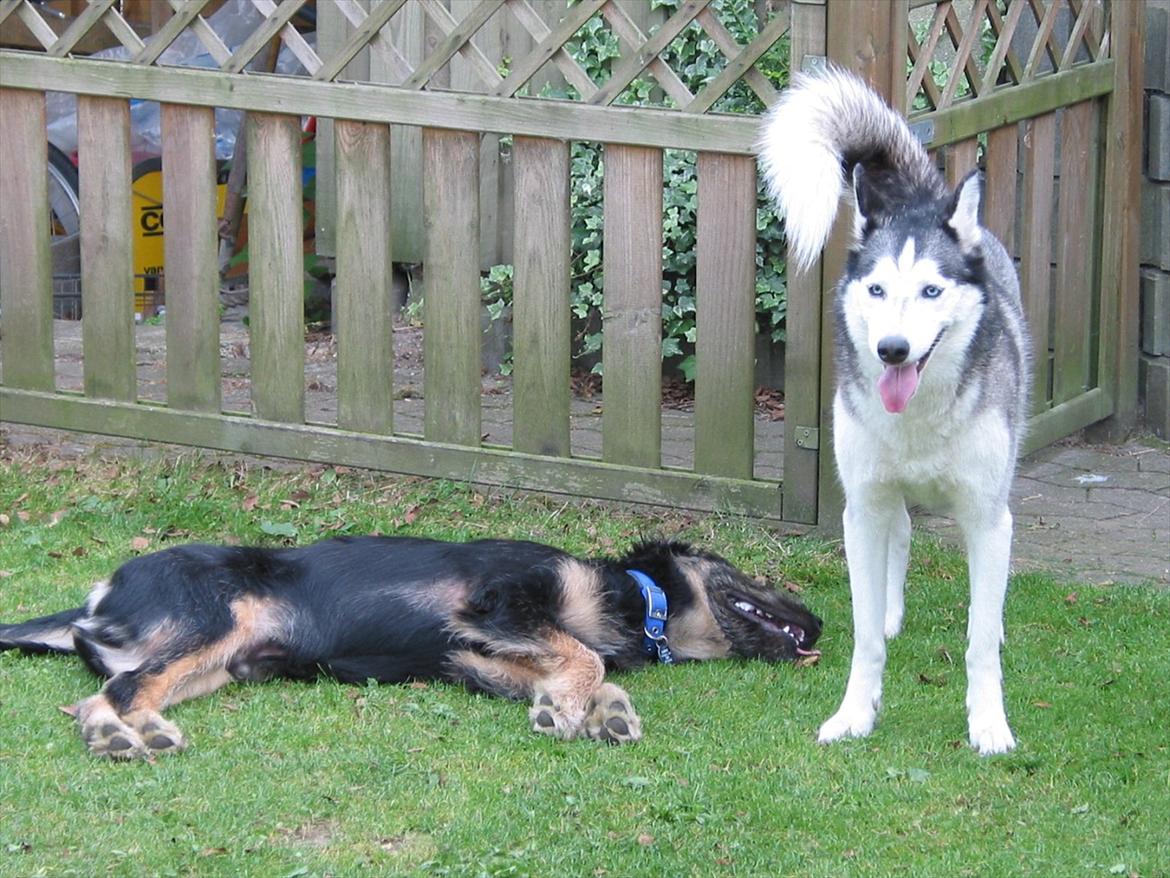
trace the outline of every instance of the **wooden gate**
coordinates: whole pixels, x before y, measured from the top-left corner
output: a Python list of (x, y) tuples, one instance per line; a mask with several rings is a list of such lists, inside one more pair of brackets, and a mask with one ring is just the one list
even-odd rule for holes
[[(829, 522), (836, 516), (827, 449), (830, 375), (826, 289), (839, 270), (846, 239), (839, 233), (815, 271), (789, 278), (782, 479), (761, 478), (753, 421), (753, 345), (757, 187), (752, 151), (759, 120), (711, 111), (737, 82), (769, 103), (777, 91), (756, 65), (773, 45), (787, 41), (793, 68), (832, 60), (860, 71), (898, 103), (906, 90), (907, 56), (914, 64), (909, 90), (930, 102), (919, 121), (926, 142), (945, 149), (950, 172), (986, 161), (997, 230), (1010, 240), (1027, 277), (1044, 278), (1055, 261), (1058, 279), (1028, 301), (1051, 353), (1033, 441), (1045, 441), (1117, 411), (1130, 392), (1125, 342), (1136, 261), (1126, 187), (1133, 169), (1132, 104), (1135, 13), (1089, 0), (932, 1), (923, 37), (907, 2), (769, 0), (755, 36), (739, 44), (722, 22), (719, 2), (679, 0), (647, 36), (627, 0), (581, 0), (572, 6), (537, 0), (330, 0), (347, 23), (316, 48), (291, 24), (308, 0), (247, 0), (262, 16), (243, 43), (225, 46), (201, 15), (216, 0), (169, 0), (173, 13), (145, 43), (119, 15), (115, 0), (92, 0), (61, 34), (26, 0), (0, 0), (0, 24), (20, 21), (44, 51), (0, 50), (0, 417), (7, 421), (580, 495), (737, 512), (797, 522)], [(661, 403), (662, 150), (697, 152), (697, 358), (691, 463), (664, 467)], [(569, 143), (603, 143), (605, 165), (602, 443), (599, 456), (572, 447), (569, 375)], [(487, 445), (481, 434), (479, 153), (484, 135), (511, 137), (515, 183), (513, 431), (509, 446)], [(129, 101), (160, 101), (167, 226), (166, 287), (166, 404), (142, 399), (136, 379), (131, 283)], [(225, 413), (221, 402), (213, 107), (248, 111), (251, 414)], [(337, 412), (333, 420), (305, 422), (301, 119), (330, 120), (336, 268)], [(44, 168), (46, 91), (77, 94), (85, 392), (60, 390), (54, 368), (49, 217)], [(392, 151), (407, 131), (421, 146), (425, 279), (425, 412), (421, 434), (409, 433), (396, 421), (391, 325)], [(663, 60), (665, 49), (686, 29), (698, 27), (726, 58), (705, 86), (692, 93)], [(1094, 175), (1055, 207), (1059, 227), (1081, 237), (1046, 251), (1038, 240), (1057, 175), (1041, 173), (1052, 159), (1057, 126), (1063, 134), (1062, 179)], [(590, 25), (612, 31), (623, 50), (601, 82), (589, 77), (565, 47)], [(486, 57), (475, 36), (500, 17), (527, 32), (534, 49), (506, 64)], [(394, 26), (422, 10), (436, 35), (425, 57), (408, 57), (394, 43)], [(219, 69), (169, 67), (159, 56), (183, 33), (195, 34)], [(246, 65), (278, 39), (309, 71), (300, 76), (245, 72)], [(104, 28), (126, 48), (122, 61), (70, 57), (79, 40)], [(576, 102), (518, 97), (540, 72), (556, 71), (576, 90)], [(646, 109), (614, 105), (634, 82), (649, 76), (665, 107)], [(393, 85), (344, 80), (365, 51), (379, 55)], [(454, 62), (472, 66), (480, 81), (478, 94), (437, 87)], [(1026, 55), (1012, 41), (1030, 15), (1039, 32)], [(997, 37), (989, 58), (975, 49), (989, 26)], [(954, 66), (939, 67), (934, 50), (950, 41)], [(1061, 9), (1073, 16), (1062, 38)], [(1025, 135), (1006, 166), (1019, 128)]]

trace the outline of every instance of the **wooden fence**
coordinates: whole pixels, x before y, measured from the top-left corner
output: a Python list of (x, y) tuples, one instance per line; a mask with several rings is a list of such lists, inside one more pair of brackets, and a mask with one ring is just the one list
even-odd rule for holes
[[(848, 247), (844, 222), (814, 271), (789, 278), (783, 480), (757, 479), (753, 441), (753, 345), (757, 184), (752, 151), (758, 119), (709, 112), (718, 97), (741, 80), (767, 103), (777, 92), (754, 65), (777, 41), (787, 40), (793, 69), (831, 60), (864, 73), (893, 103), (926, 102), (913, 118), (924, 141), (940, 150), (952, 176), (980, 162), (987, 169), (989, 221), (1020, 260), (1041, 363), (1033, 446), (1109, 416), (1126, 424), (1136, 406), (1136, 361), (1129, 363), (1136, 310), (1135, 221), (1141, 56), (1140, 9), (1088, 0), (854, 2), (850, 0), (771, 0), (757, 36), (742, 46), (729, 36), (711, 0), (684, 0), (647, 36), (620, 0), (583, 0), (567, 8), (534, 0), (382, 0), (376, 4), (331, 0), (348, 24), (314, 49), (290, 22), (306, 0), (251, 0), (264, 19), (241, 46), (225, 47), (200, 16), (208, 0), (169, 0), (174, 12), (145, 43), (119, 16), (114, 0), (94, 0), (62, 35), (50, 30), (28, 0), (0, 0), (0, 25), (20, 21), (45, 51), (0, 50), (0, 417), (8, 421), (572, 494), (754, 514), (797, 522), (830, 522), (837, 506), (828, 459), (830, 364), (829, 291)], [(693, 467), (663, 467), (661, 415), (662, 149), (698, 152), (697, 329)], [(604, 144), (604, 387), (601, 456), (575, 454), (570, 442), (569, 142)], [(481, 143), (486, 134), (513, 137), (514, 214), (514, 430), (509, 448), (482, 442), (480, 377)], [(131, 289), (129, 109), (131, 99), (161, 101), (168, 244), (166, 255), (166, 405), (138, 399)], [(213, 113), (215, 106), (248, 111), (251, 416), (224, 413), (221, 401)], [(45, 92), (78, 94), (85, 393), (59, 391), (54, 366), (49, 218), (45, 166)], [(325, 152), (336, 265), (337, 417), (331, 423), (305, 423), (300, 117), (333, 121)], [(421, 436), (396, 426), (391, 322), (392, 226), (399, 205), (391, 156), (400, 131), (412, 131), (420, 146), (426, 296), (425, 414)], [(728, 59), (707, 86), (693, 94), (662, 61), (662, 52), (684, 28), (700, 26)], [(592, 82), (564, 46), (598, 16), (624, 45), (605, 82)], [(502, 15), (527, 30), (535, 47), (502, 72), (480, 50), (475, 35)], [(421, 11), (442, 34), (424, 57), (407, 59), (390, 38), (397, 16)], [(220, 70), (177, 68), (156, 63), (167, 44), (186, 30), (200, 37)], [(301, 77), (243, 73), (244, 66), (276, 38), (309, 70)], [(104, 27), (128, 48), (125, 62), (72, 57), (73, 48), (91, 29)], [(582, 96), (576, 103), (515, 97), (525, 84), (555, 68)], [(615, 107), (614, 100), (639, 76), (652, 76), (674, 109)], [(399, 72), (394, 85), (339, 80), (367, 51)], [(479, 72), (487, 93), (452, 92), (437, 86), (457, 55)]]

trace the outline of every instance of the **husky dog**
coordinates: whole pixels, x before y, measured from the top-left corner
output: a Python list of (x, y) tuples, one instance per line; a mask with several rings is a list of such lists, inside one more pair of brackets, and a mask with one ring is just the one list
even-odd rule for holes
[(960, 526), (967, 546), (970, 586), (967, 711), (970, 743), (980, 754), (1002, 753), (1015, 747), (1004, 710), (1000, 656), (1012, 530), (1008, 496), (1027, 411), (1028, 345), (1015, 270), (1003, 246), (980, 223), (981, 180), (974, 171), (952, 192), (904, 121), (858, 78), (837, 68), (797, 77), (765, 120), (758, 152), (767, 184), (785, 218), (792, 262), (807, 269), (830, 234), (845, 181), (851, 182), (856, 204), (853, 247), (835, 293), (836, 389), (833, 409), (835, 456), (846, 499), (843, 524), (854, 617), (854, 652), (843, 704), (819, 729), (820, 742), (870, 734), (880, 705), (886, 645), (901, 629), (910, 537), (909, 505), (924, 505), (951, 514)]
[(111, 759), (148, 758), (185, 749), (186, 738), (161, 712), (167, 706), (211, 692), (231, 682), (328, 676), (347, 682), (445, 679), (503, 697), (532, 699), (532, 730), (564, 739), (583, 737), (621, 744), (641, 738), (641, 723), (625, 690), (605, 680), (606, 670), (631, 670), (651, 664), (739, 657), (814, 661), (821, 620), (784, 592), (750, 578), (723, 558), (679, 542), (649, 541), (635, 545), (620, 558), (581, 559), (549, 546), (526, 541), (496, 540), (456, 543), (404, 537), (340, 537), (306, 547), (277, 549), (204, 545), (176, 546), (130, 560), (92, 590), (84, 606), (13, 625), (0, 625), (0, 650), (76, 653), (94, 672), (108, 679), (101, 691), (69, 708), (91, 753)]

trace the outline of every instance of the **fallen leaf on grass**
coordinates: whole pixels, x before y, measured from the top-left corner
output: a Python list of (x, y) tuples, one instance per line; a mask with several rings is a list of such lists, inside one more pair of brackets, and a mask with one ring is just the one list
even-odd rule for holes
[(647, 847), (653, 845), (655, 842), (655, 837), (647, 833), (642, 833), (637, 836), (637, 841), (640, 846)]
[(131, 539), (131, 549), (136, 552), (143, 552), (147, 550), (150, 545), (150, 541), (147, 537), (141, 536), (137, 536)]

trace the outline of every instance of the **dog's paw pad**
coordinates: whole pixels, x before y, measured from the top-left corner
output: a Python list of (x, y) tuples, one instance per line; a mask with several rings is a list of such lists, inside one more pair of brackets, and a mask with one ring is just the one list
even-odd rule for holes
[(126, 717), (133, 722), (140, 736), (152, 754), (158, 754), (182, 751), (186, 746), (186, 742), (180, 730), (173, 724), (156, 714), (152, 715), (148, 714), (146, 718), (136, 717)]
[(529, 718), (532, 729), (537, 733), (550, 735), (562, 739), (567, 740), (577, 737), (580, 733), (583, 716), (579, 709), (575, 711), (567, 709), (566, 705), (557, 701), (545, 691), (535, 694), (533, 705), (529, 711)]
[(105, 722), (95, 726), (84, 726), (81, 731), (82, 738), (90, 751), (95, 756), (119, 760), (139, 758), (147, 755), (147, 747), (140, 737), (129, 727), (111, 722)]
[(587, 709), (586, 726), (586, 733), (590, 738), (616, 744), (638, 741), (642, 736), (640, 720), (634, 710), (627, 694), (618, 687), (606, 683), (591, 700)]

